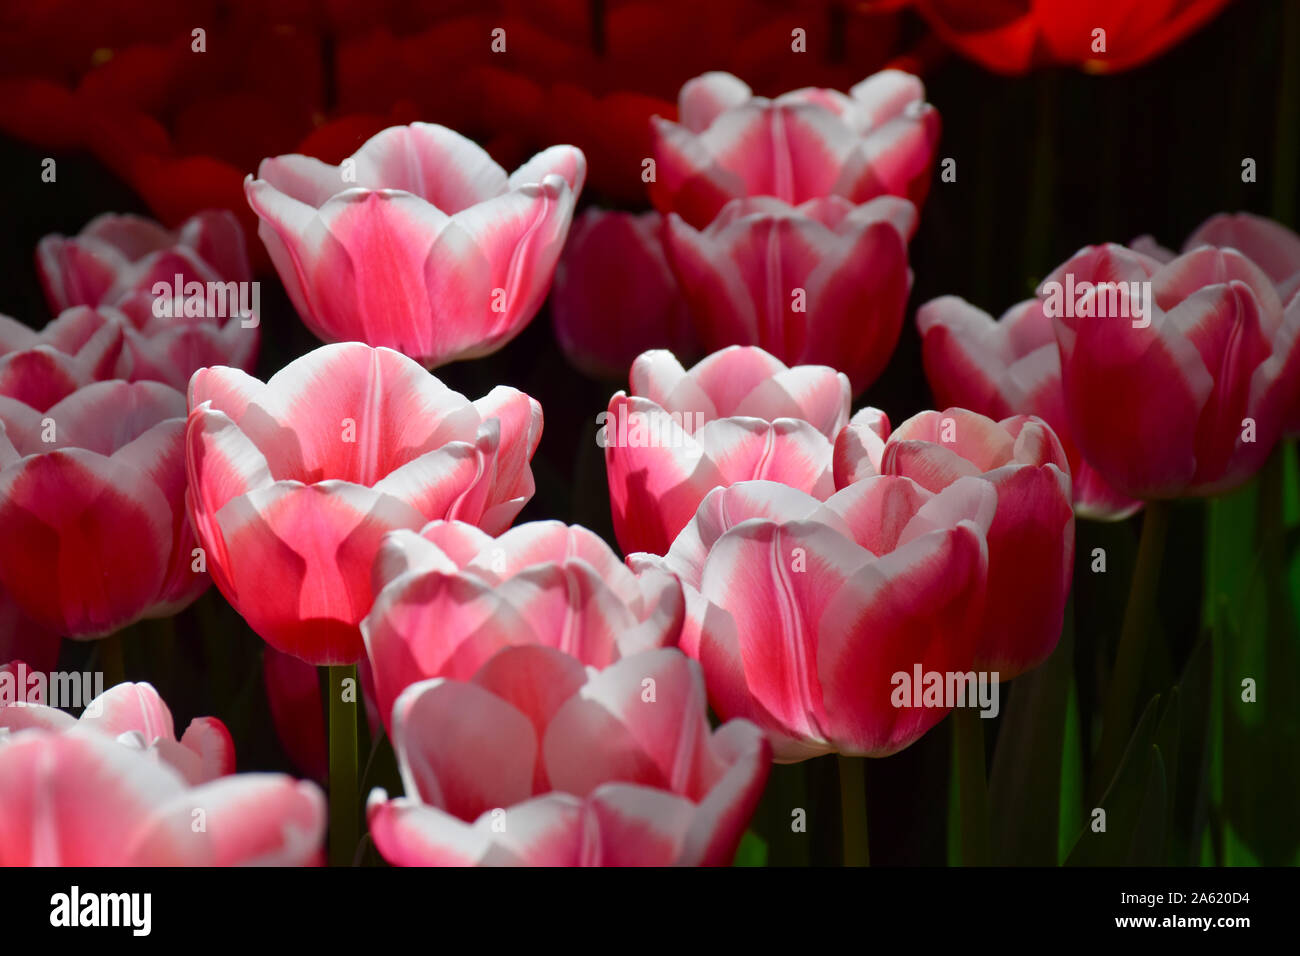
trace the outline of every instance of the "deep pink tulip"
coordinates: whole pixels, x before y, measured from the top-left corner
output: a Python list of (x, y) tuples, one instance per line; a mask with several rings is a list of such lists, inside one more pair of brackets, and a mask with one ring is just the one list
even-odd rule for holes
[(207, 587), (207, 575), (194, 568), (196, 542), (185, 512), (184, 395), (160, 383), (111, 381), (90, 383), (43, 410), (0, 395), (0, 538), (23, 546), (0, 549), (0, 583), (25, 615), (56, 634), (83, 638), (103, 636), (145, 617), (163, 617), (178, 612)]
[[(63, 733), (77, 727), (100, 731), (126, 745), (150, 752), (177, 771), (192, 787), (235, 772), (235, 753), (232, 739), (224, 723), (214, 717), (199, 717), (192, 720), (181, 737), (177, 738), (171, 711), (149, 683), (123, 683), (114, 686), (87, 703), (79, 720), (57, 707), (47, 705), (39, 693), (14, 697), (25, 701), (19, 704), (0, 694), (0, 729), (14, 732), (31, 728)], [(32, 691), (38, 686), (26, 664), (7, 665), (12, 681)], [(0, 687), (4, 687), (5, 677), (0, 673)]]
[(307, 865), (319, 862), (326, 817), (324, 796), (317, 786), (277, 774), (236, 774), (192, 787), (171, 765), (88, 726), (60, 732), (32, 729), (13, 732), (0, 745), (0, 866), (160, 866)]
[(924, 368), (937, 405), (967, 409), (998, 420), (1018, 414), (1032, 414), (1047, 422), (1065, 449), (1072, 481), (1072, 501), (1077, 516), (1094, 520), (1121, 520), (1141, 508), (1141, 502), (1117, 491), (1084, 459), (1072, 437), (1065, 409), (1059, 352), (1052, 324), (1037, 299), (1026, 300), (1007, 310), (999, 320), (957, 296), (944, 296), (928, 302), (917, 311), (916, 321), (921, 334)]
[(824, 499), (833, 492), (832, 457), (833, 438), (848, 421), (851, 399), (848, 377), (822, 365), (789, 367), (760, 348), (733, 346), (712, 354), (687, 371), (670, 352), (651, 350), (634, 362), (630, 375), (631, 395), (618, 391), (599, 420), (598, 442), (603, 445), (615, 532), (623, 551), (665, 554), (675, 537), (691, 519), (701, 501), (713, 488), (751, 479), (777, 480)]
[(688, 304), (700, 345), (709, 352), (735, 344), (760, 346), (788, 364), (827, 364), (846, 373), (856, 394), (872, 382), (884, 368), (897, 342), (912, 278), (906, 247), (916, 225), (916, 208), (906, 200), (885, 196), (857, 206), (839, 196), (812, 199), (796, 207), (765, 197), (734, 201), (700, 232), (674, 214), (669, 216), (664, 236), (668, 258)]
[[(1254, 262), (1275, 285), (1279, 298), (1285, 310), (1300, 294), (1300, 235), (1272, 220), (1247, 213), (1221, 213), (1210, 217), (1195, 230), (1184, 243), (1183, 251), (1188, 252), (1203, 246), (1236, 250)], [(1158, 245), (1151, 236), (1142, 236), (1129, 246), (1164, 263), (1172, 261), (1176, 257), (1175, 253)], [(1285, 432), (1289, 436), (1300, 434), (1300, 404), (1289, 414)]]
[(732, 721), (710, 733), (700, 668), (674, 648), (653, 650), (625, 658), (596, 674), (556, 649), (532, 646), (501, 650), (470, 681), (432, 680), (410, 686), (398, 699), (393, 716), (393, 737), (406, 795), (393, 799), (377, 788), (368, 800), (369, 829), (382, 856), (396, 865), (664, 866), (729, 864), (762, 792), (770, 767), (770, 750), (758, 729), (746, 721)]
[(401, 530), (386, 536), (375, 565), (375, 603), (362, 625), (381, 716), (387, 725), (395, 698), (409, 685), (433, 676), (467, 680), (502, 647), (530, 644), (556, 648), (585, 664), (600, 669), (631, 653), (677, 643), (683, 615), (681, 588), (675, 577), (633, 555), (625, 565), (599, 537), (582, 527), (549, 520), (522, 524), (495, 538), (461, 521), (434, 521), (417, 534)]
[(556, 273), (551, 303), (556, 335), (562, 349), (576, 366), (597, 377), (621, 379), (635, 358), (645, 350), (662, 347), (682, 355), (694, 351), (694, 339), (685, 303), (664, 254), (661, 237), (662, 217), (656, 212), (637, 214), (592, 209), (583, 213), (575, 221)]
[(499, 534), (534, 493), (530, 461), (540, 438), (543, 414), (536, 400), (503, 385), (472, 403), (400, 353), (355, 342), (321, 347), (287, 365), (265, 384), (230, 367), (202, 369), (190, 382), (187, 445), (190, 512), (215, 581), (226, 598), (270, 645), (313, 664), (355, 663), (363, 651), (358, 624), (371, 607), (371, 568), (384, 533), (401, 528), (416, 530), (437, 517), (465, 520)]
[[(1211, 495), (1230, 490), (1251, 477), (1265, 462), (1300, 398), (1300, 298), (1284, 310), (1271, 279), (1237, 250), (1202, 246), (1165, 264), (1120, 245), (1086, 247), (1056, 270), (1045, 282), (1069, 283), (1086, 293), (1054, 319), (1061, 360), (1065, 404), (1070, 430), (1084, 457), (1109, 483), (1123, 493), (1145, 499)], [(1140, 320), (1128, 318), (1139, 311), (1131, 292), (1140, 291), (1150, 282), (1151, 314)], [(1117, 283), (1106, 288), (1104, 317), (1078, 316), (1102, 300), (1097, 283)], [(1044, 295), (1044, 308), (1058, 311)]]
[[(1182, 252), (1189, 252), (1202, 246), (1234, 249), (1253, 261), (1273, 281), (1284, 305), (1300, 290), (1300, 235), (1268, 218), (1244, 212), (1234, 214), (1222, 213), (1209, 217), (1185, 241)], [(1143, 236), (1131, 243), (1130, 248), (1166, 263), (1177, 257), (1175, 253), (1157, 244), (1151, 236)]]
[(745, 482), (711, 492), (663, 560), (682, 580), (687, 610), (680, 647), (702, 664), (713, 710), (722, 718), (746, 717), (765, 729), (779, 762), (793, 762), (831, 752), (863, 756), (885, 756), (907, 747), (947, 714), (946, 706), (895, 706), (896, 674), (969, 672), (980, 645), (988, 555), (986, 535), (995, 513), (998, 492), (982, 478), (962, 478), (935, 495), (907, 477), (879, 476), (856, 482), (822, 502), (798, 490), (768, 481)]
[(248, 201), (262, 221), (258, 231), (301, 318), (316, 335), (328, 342), (355, 340), (396, 349), (430, 367), (496, 352), (524, 328), (545, 299), (585, 175), (585, 158), (575, 147), (558, 146), (542, 151), (509, 176), (480, 146), (448, 128), (417, 122), (378, 133), (338, 167), (296, 153), (264, 160), (245, 184)]
[(827, 195), (842, 196), (855, 205), (883, 195), (903, 196), (919, 206), (925, 198), (940, 127), (939, 112), (925, 102), (921, 79), (901, 71), (885, 69), (854, 86), (847, 95), (831, 89), (804, 88), (770, 99), (755, 96), (745, 83), (727, 72), (709, 72), (686, 83), (679, 93), (679, 122), (653, 119), (654, 180), (650, 184), (651, 199), (663, 213), (675, 212), (694, 227), (703, 228), (733, 199), (769, 195), (794, 206)]
[(1011, 417), (1000, 422), (961, 408), (925, 412), (908, 419), (880, 443), (879, 411), (864, 408), (838, 436), (835, 449), (836, 483), (841, 488), (876, 473), (909, 477), (931, 492), (938, 492), (963, 476), (979, 475), (997, 490), (998, 508), (987, 534), (988, 556), (984, 635), (973, 664), (977, 670), (996, 672), (1006, 681), (1047, 660), (1059, 640), (1073, 570), (1074, 532), (1069, 465), (1060, 442), (1044, 421), (1028, 416)]
[(65, 311), (38, 332), (9, 317), (0, 315), (0, 395), (15, 399), (43, 411), (81, 386), (95, 380), (116, 378), (123, 348), (123, 324), (112, 319), (108, 313), (85, 307), (76, 307)]

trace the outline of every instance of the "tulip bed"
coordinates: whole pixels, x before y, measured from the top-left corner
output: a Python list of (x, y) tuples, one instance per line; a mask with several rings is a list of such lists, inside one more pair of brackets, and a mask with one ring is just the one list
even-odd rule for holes
[(1300, 189), (1300, 13), (1287, 3), (765, 3), (338, 4), (295, 13), (214, 2), (145, 17), (125, 2), (60, 40), (61, 3), (0, 38), (0, 156), (19, 189), (5, 198), (0, 318), (0, 865), (53, 866), (1284, 865), (1300, 863)]

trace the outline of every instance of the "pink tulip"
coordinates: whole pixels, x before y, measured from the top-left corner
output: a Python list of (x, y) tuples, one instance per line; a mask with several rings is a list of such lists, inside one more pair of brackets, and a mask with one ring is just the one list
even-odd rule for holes
[(963, 476), (977, 475), (990, 482), (997, 491), (997, 510), (987, 534), (988, 567), (983, 638), (973, 665), (979, 670), (996, 672), (1006, 681), (1048, 659), (1059, 638), (1073, 571), (1074, 531), (1069, 466), (1061, 444), (1046, 423), (1027, 415), (996, 421), (960, 408), (923, 412), (906, 421), (880, 445), (879, 411), (865, 408), (837, 438), (835, 460), (837, 486), (844, 487), (873, 474), (902, 475), (936, 494)]
[[(1199, 226), (1184, 243), (1183, 251), (1188, 252), (1204, 246), (1236, 250), (1254, 262), (1274, 284), (1284, 310), (1300, 295), (1300, 235), (1272, 220), (1247, 213), (1228, 214), (1224, 213), (1212, 216)], [(1158, 245), (1150, 236), (1142, 236), (1129, 246), (1166, 264), (1175, 258), (1175, 253)], [(1300, 405), (1289, 414), (1284, 433), (1289, 436), (1300, 434)]]
[(289, 364), (265, 384), (230, 367), (199, 370), (190, 383), (187, 446), (190, 513), (218, 588), (269, 645), (313, 664), (355, 663), (363, 651), (358, 624), (371, 607), (371, 567), (385, 532), (401, 528), (416, 530), (435, 518), (465, 519), (495, 534), (506, 528), (534, 492), (530, 461), (540, 438), (543, 416), (537, 401), (504, 385), (472, 403), (399, 353), (351, 343), (322, 347)]
[(680, 647), (703, 666), (712, 708), (721, 718), (746, 717), (765, 729), (779, 762), (793, 762), (831, 752), (862, 756), (885, 756), (907, 747), (943, 717), (952, 704), (906, 707), (897, 702), (898, 675), (968, 673), (980, 645), (988, 555), (986, 538), (998, 501), (992, 483), (976, 477), (960, 478), (935, 495), (907, 477), (879, 476), (856, 482), (822, 502), (804, 492), (769, 481), (745, 482), (710, 492), (663, 562), (682, 579), (687, 611)]
[[(1263, 466), (1300, 397), (1300, 298), (1284, 310), (1273, 283), (1255, 264), (1233, 249), (1199, 247), (1165, 264), (1119, 245), (1087, 247), (1052, 273), (1047, 282), (1083, 284), (1114, 283), (1104, 293), (1080, 294), (1077, 302), (1054, 317), (1070, 431), (1087, 461), (1113, 486), (1125, 494), (1146, 499), (1218, 494), (1240, 485)], [(1150, 282), (1150, 316), (1129, 320), (1138, 309), (1132, 292), (1140, 292)], [(1106, 306), (1102, 317), (1078, 316), (1092, 304)], [(1044, 294), (1044, 310), (1058, 311)]]
[(1142, 503), (1117, 491), (1085, 460), (1071, 434), (1065, 408), (1060, 358), (1052, 323), (1036, 298), (1020, 302), (998, 319), (956, 296), (944, 296), (928, 302), (917, 311), (916, 321), (922, 337), (922, 354), (927, 377), (937, 405), (965, 408), (997, 420), (1020, 414), (1031, 414), (1045, 420), (1060, 441), (1068, 459), (1074, 511), (1081, 518), (1107, 521), (1124, 519), (1139, 509)]
[(157, 281), (172, 285), (178, 273), (187, 281), (250, 281), (251, 274), (243, 232), (232, 212), (211, 209), (189, 218), (175, 233), (146, 218), (133, 215), (104, 214), (91, 221), (78, 235), (70, 238), (54, 233), (39, 241), (35, 257), (49, 306), (56, 313), (75, 306), (115, 305), (150, 294)]
[[(38, 243), (37, 262), (50, 306), (56, 313), (82, 306), (99, 310), (125, 337), (113, 373), (95, 377), (161, 381), (183, 391), (193, 371), (211, 364), (228, 364), (251, 370), (256, 359), (260, 335), (255, 307), (261, 302), (250, 286), (251, 272), (242, 228), (230, 212), (213, 210), (196, 214), (173, 233), (149, 219), (131, 215), (105, 214), (95, 219), (73, 238), (49, 234)], [(209, 312), (209, 289), (220, 293), (212, 298)], [(248, 305), (249, 315), (237, 314)], [(179, 281), (181, 298), (174, 295)]]
[[(1190, 235), (1183, 246), (1183, 253), (1204, 246), (1226, 249), (1234, 249), (1253, 261), (1273, 282), (1283, 303), (1288, 302), (1300, 289), (1300, 235), (1268, 218), (1242, 212), (1237, 214), (1222, 213), (1211, 216)], [(1135, 250), (1164, 262), (1172, 261), (1176, 257), (1174, 253), (1160, 246), (1149, 236), (1143, 236), (1129, 245)]]
[[(149, 683), (123, 683), (114, 686), (87, 703), (79, 719), (30, 695), (21, 698), (24, 702), (5, 701), (5, 695), (0, 695), (0, 728), (13, 732), (33, 728), (64, 733), (75, 727), (93, 729), (136, 749), (148, 751), (177, 771), (193, 787), (235, 772), (234, 742), (223, 722), (214, 717), (199, 717), (191, 721), (182, 737), (177, 740), (171, 711)], [(32, 674), (23, 664), (8, 666), (12, 681), (31, 689), (35, 683)], [(4, 687), (5, 677), (0, 673), (0, 687)]]
[(805, 88), (770, 99), (758, 97), (739, 78), (724, 72), (707, 73), (684, 84), (679, 95), (679, 124), (656, 117), (653, 121), (654, 180), (650, 183), (651, 198), (662, 213), (675, 212), (694, 227), (703, 228), (733, 199), (769, 195), (794, 206), (829, 194), (844, 197), (854, 205), (884, 195), (903, 196), (919, 206), (924, 200), (940, 129), (939, 113), (924, 101), (924, 88), (919, 78), (897, 70), (884, 70), (855, 85), (846, 96), (836, 90)]
[(27, 617), (55, 633), (78, 638), (103, 636), (143, 618), (169, 616), (192, 602), (208, 585), (208, 577), (193, 566), (195, 541), (185, 514), (185, 396), (160, 383), (111, 381), (88, 384), (43, 410), (0, 396), (0, 540), (24, 542), (22, 547), (0, 549), (0, 584)]
[(557, 146), (541, 152), (508, 176), (478, 144), (440, 125), (419, 123), (380, 131), (338, 167), (298, 154), (265, 159), (244, 185), (248, 201), (262, 221), (258, 231), (299, 314), (311, 330), (326, 342), (356, 340), (397, 349), (430, 367), (492, 353), (514, 338), (529, 322), (545, 298), (585, 176), (585, 158), (575, 147)]
[(833, 493), (832, 441), (848, 420), (851, 398), (848, 377), (822, 365), (789, 367), (760, 348), (735, 346), (716, 351), (687, 372), (670, 352), (652, 351), (641, 355), (631, 367), (631, 396), (619, 391), (598, 421), (602, 428), (596, 439), (604, 448), (615, 534), (623, 551), (664, 554), (711, 489), (751, 479), (774, 479), (823, 499)]
[(58, 733), (34, 729), (20, 730), (0, 742), (0, 866), (161, 866), (306, 865), (319, 862), (325, 823), (325, 800), (318, 787), (277, 774), (238, 774), (191, 787), (176, 769), (91, 727), (79, 727)]
[(633, 555), (625, 566), (602, 539), (584, 528), (547, 520), (520, 525), (495, 538), (462, 521), (434, 521), (418, 533), (395, 531), (385, 539), (375, 566), (375, 605), (362, 625), (381, 716), (387, 725), (395, 698), (408, 686), (426, 678), (443, 677), (467, 680), (499, 650), (508, 646), (533, 645), (557, 648), (586, 665), (601, 668), (638, 651), (677, 643), (683, 612), (680, 586), (673, 576)]
[(78, 388), (94, 380), (115, 378), (123, 347), (123, 327), (107, 314), (90, 308), (78, 307), (65, 311), (38, 332), (9, 317), (0, 315), (0, 395), (10, 397), (43, 411)]
[(571, 362), (595, 377), (621, 379), (638, 354), (652, 348), (666, 348), (680, 354), (693, 351), (693, 335), (685, 305), (665, 256), (661, 240), (662, 218), (658, 213), (633, 214), (592, 209), (577, 217), (556, 273), (551, 303), (557, 339)]
[(907, 256), (907, 242), (916, 227), (916, 208), (906, 200), (886, 196), (858, 206), (839, 196), (812, 199), (796, 207), (765, 197), (734, 201), (700, 232), (676, 215), (669, 215), (664, 236), (668, 259), (685, 295), (702, 348), (711, 351), (735, 344), (759, 346), (789, 364), (825, 364), (846, 372), (857, 394), (881, 373), (897, 343), (912, 278)]
[(654, 650), (628, 657), (595, 674), (556, 649), (533, 646), (503, 649), (468, 681), (432, 680), (412, 685), (398, 698), (393, 715), (393, 737), (406, 796), (393, 799), (377, 788), (368, 800), (369, 829), (381, 854), (396, 865), (664, 866), (729, 864), (767, 779), (771, 754), (760, 732), (746, 721), (732, 721), (710, 733), (699, 666), (674, 649)]

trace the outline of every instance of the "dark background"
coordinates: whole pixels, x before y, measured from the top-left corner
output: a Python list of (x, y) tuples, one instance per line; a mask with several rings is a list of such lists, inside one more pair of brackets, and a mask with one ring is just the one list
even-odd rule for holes
[[(936, 175), (910, 253), (915, 282), (900, 344), (885, 374), (854, 404), (883, 407), (895, 424), (930, 404), (913, 318), (917, 306), (939, 295), (958, 294), (996, 315), (1028, 295), (1047, 271), (1086, 243), (1129, 240), (1146, 232), (1173, 249), (1207, 216), (1246, 209), (1296, 227), (1297, 196), (1277, 195), (1275, 157), (1288, 155), (1277, 130), (1300, 136), (1300, 115), (1280, 116), (1279, 92), (1286, 43), (1297, 47), (1296, 16), (1284, 23), (1286, 0), (1239, 0), (1203, 29), (1152, 63), (1118, 75), (1094, 75), (1054, 68), (1015, 78), (996, 76), (951, 54), (925, 77), (929, 100), (943, 115), (943, 134), (937, 157), (957, 159), (957, 182), (943, 184)], [(438, 369), (436, 375), (474, 399), (499, 382), (516, 386), (541, 401), (547, 422), (533, 466), (538, 492), (518, 520), (557, 518), (590, 526), (614, 543), (594, 421), (619, 383), (593, 382), (568, 364), (555, 343), (546, 308), (523, 334), (495, 356)], [(273, 737), (260, 680), (260, 642), (213, 590), (175, 621), (175, 647), (166, 649), (171, 633), (145, 634), (127, 652), (127, 676), (152, 679), (174, 711), (179, 729), (197, 714), (215, 714), (232, 727), (241, 770), (288, 766)], [(49, 319), (32, 261), (35, 244), (47, 232), (74, 233), (101, 211), (149, 213), (138, 197), (88, 154), (56, 152), (0, 137), (0, 311), (38, 327)], [(942, 863), (945, 859), (945, 818), (950, 736), (945, 723), (903, 753), (868, 766), (873, 863)], [(1095, 661), (1109, 660), (1123, 605), (1135, 536), (1133, 526), (1079, 523), (1079, 555), (1102, 543), (1118, 573), (1102, 576), (1076, 572), (1079, 694), (1085, 715), (1096, 706)], [(1164, 604), (1171, 659), (1149, 678), (1155, 686), (1180, 668), (1198, 633), (1201, 511), (1185, 506), (1174, 515)], [(838, 793), (833, 761), (823, 758), (799, 770), (776, 768), (773, 789), (806, 787), (814, 856), (833, 852), (838, 836)], [(274, 275), (263, 276), (263, 343), (257, 373), (263, 379), (317, 343), (297, 318)], [(64, 642), (68, 664), (87, 661), (94, 645)], [(41, 183), (41, 159), (48, 154), (58, 158), (58, 183)], [(767, 806), (754, 825), (760, 832), (781, 823)], [(1256, 159), (1257, 182), (1242, 183), (1242, 160)], [(905, 20), (904, 36), (922, 33), (920, 21)]]

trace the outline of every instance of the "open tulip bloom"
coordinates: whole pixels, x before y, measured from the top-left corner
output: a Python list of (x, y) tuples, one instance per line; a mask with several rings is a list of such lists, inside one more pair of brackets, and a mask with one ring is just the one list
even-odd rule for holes
[(186, 444), (190, 514), (215, 581), (229, 601), (270, 645), (315, 664), (353, 664), (363, 653), (358, 624), (371, 607), (371, 568), (385, 532), (401, 528), (417, 530), (434, 518), (455, 518), (475, 523), (494, 533), (504, 529), (534, 492), (530, 462), (542, 429), (541, 406), (518, 390), (501, 386), (474, 403), (448, 388), (413, 361), (392, 350), (352, 343), (322, 347), (285, 367), (265, 384), (230, 367), (203, 369), (191, 380)]
[(509, 175), (478, 145), (448, 128), (419, 122), (379, 132), (338, 167), (296, 154), (266, 159), (245, 184), (249, 202), (262, 221), (258, 231), (301, 318), (325, 342), (356, 340), (396, 349), (430, 367), (495, 352), (523, 329), (545, 299), (585, 175), (585, 156), (573, 147), (557, 146), (544, 151)]

